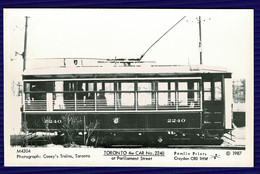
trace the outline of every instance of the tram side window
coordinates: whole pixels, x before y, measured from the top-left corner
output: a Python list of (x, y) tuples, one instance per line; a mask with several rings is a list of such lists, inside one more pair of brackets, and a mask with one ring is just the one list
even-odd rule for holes
[(175, 90), (175, 82), (170, 82), (170, 90)]
[(102, 82), (97, 82), (97, 91), (104, 90), (102, 86)]
[(75, 91), (76, 89), (76, 82), (72, 82), (66, 81), (64, 83), (64, 91)]
[(78, 82), (77, 83), (77, 91), (86, 91), (87, 85), (87, 83), (85, 82), (80, 81)]
[(200, 107), (199, 103), (200, 99), (200, 89), (199, 82), (194, 80), (189, 80), (185, 82), (180, 81), (179, 83), (178, 81), (178, 89), (177, 96), (178, 106), (180, 106), (183, 108), (198, 108)]
[(159, 92), (158, 95), (158, 102), (159, 106), (167, 106), (168, 104), (168, 92)]
[(114, 90), (114, 83), (112, 82), (97, 82), (96, 85), (97, 85), (96, 88), (97, 93), (96, 96), (97, 104), (98, 108), (103, 108), (109, 106), (114, 106), (114, 97), (115, 97), (113, 92)]
[(77, 81), (77, 92), (78, 90), (77, 95), (77, 100), (84, 100), (85, 102), (86, 98), (86, 91), (85, 93), (86, 89), (86, 82), (79, 81), (78, 83)]
[(179, 92), (179, 106), (187, 106), (188, 104), (188, 96), (187, 92)]
[(29, 82), (25, 83), (25, 90), (24, 88), (26, 100), (46, 100), (46, 93), (48, 92), (52, 92), (53, 90), (53, 82)]
[(122, 82), (121, 85), (121, 91), (134, 91), (134, 83), (132, 82)]
[(215, 101), (223, 100), (222, 99), (222, 91), (221, 82), (216, 82), (214, 83), (215, 91), (215, 97), (214, 95)]
[[(167, 106), (168, 104), (168, 92), (164, 92), (166, 91), (168, 91), (168, 82), (158, 82), (158, 92), (159, 90), (158, 95), (158, 102), (159, 106)], [(161, 92), (162, 90), (163, 92)]]
[(168, 90), (168, 82), (158, 82), (158, 89), (159, 91), (163, 91)]
[(110, 82), (109, 83), (105, 83), (105, 91), (114, 91), (114, 83)]
[(89, 82), (88, 84), (87, 82), (87, 91), (94, 91), (94, 83), (93, 82)]
[(145, 106), (152, 105), (151, 93), (138, 93), (138, 105), (141, 106)]
[(151, 93), (152, 87), (152, 83), (148, 82), (139, 82), (138, 85), (138, 105), (141, 106), (148, 106), (152, 105), (152, 91)]
[(54, 86), (54, 92), (53, 96), (54, 104), (54, 109), (65, 109), (64, 98), (64, 82), (62, 81), (55, 81)]
[(124, 106), (134, 106), (134, 94), (132, 93), (121, 93), (121, 105)]
[[(199, 87), (199, 82), (189, 82), (188, 85), (189, 92), (188, 94), (189, 102), (198, 102), (199, 98), (199, 91), (198, 93)], [(193, 91), (195, 92), (192, 92)]]
[(114, 98), (115, 100), (114, 91), (114, 83), (110, 82), (106, 82), (104, 86), (105, 86), (105, 97), (107, 101), (107, 106), (114, 106), (115, 101)]
[(152, 90), (152, 86), (151, 83), (147, 82), (139, 82), (138, 85), (138, 91), (151, 91)]
[[(68, 102), (72, 100), (76, 100), (75, 99), (74, 91), (76, 91), (76, 82), (72, 82), (66, 81), (64, 83), (64, 89), (65, 93), (64, 94), (64, 98), (65, 100), (69, 100)], [(70, 105), (73, 105), (71, 102)]]
[(35, 82), (25, 82), (24, 84), (25, 102), (25, 110), (29, 110), (46, 111), (47, 109), (47, 93), (51, 93), (53, 90), (53, 82), (43, 81), (37, 81)]
[[(187, 106), (188, 104), (188, 92), (179, 92), (178, 95), (178, 100), (179, 106)], [(179, 82), (178, 85), (178, 89), (179, 91), (188, 90), (188, 82)]]
[(204, 100), (206, 101), (210, 101), (211, 99), (211, 82), (204, 82)]
[(51, 91), (49, 92), (53, 91), (53, 82), (29, 82), (25, 83), (25, 92), (37, 91), (42, 92), (47, 92)]
[(95, 105), (94, 94), (94, 83), (92, 82), (87, 82), (86, 85), (86, 90), (87, 92), (85, 102), (87, 107), (93, 109), (94, 109)]
[(199, 90), (199, 82), (194, 82), (194, 90)]
[[(167, 106), (171, 105), (169, 106), (175, 105), (175, 92), (170, 92), (169, 90), (173, 91), (174, 89), (175, 91), (175, 82), (158, 82), (158, 105), (161, 106)], [(170, 87), (169, 85), (170, 83)]]
[[(176, 105), (176, 92), (171, 92), (170, 95), (170, 105)], [(170, 82), (170, 90), (175, 90), (176, 88), (175, 87), (176, 83), (174, 82)]]
[[(88, 97), (88, 93), (86, 92), (94, 91), (94, 83), (92, 82), (80, 82), (82, 81), (76, 83), (77, 89), (76, 91), (80, 93), (76, 93), (78, 94), (82, 94), (79, 96), (83, 96), (81, 95)], [(77, 94), (77, 98), (80, 99), (82, 99), (82, 97), (79, 97)]]
[(199, 82), (196, 82), (192, 81), (188, 83), (188, 90), (189, 88), (188, 97), (189, 107), (192, 108), (198, 107), (199, 105), (200, 98), (200, 94), (199, 90), (200, 90)]
[(135, 101), (133, 100), (135, 99), (134, 94), (134, 83), (132, 82), (123, 82), (119, 83), (119, 91), (120, 91), (122, 92), (118, 93), (119, 97), (118, 96), (119, 100), (118, 99), (119, 106), (125, 106), (129, 107), (130, 106), (134, 106)]
[(188, 88), (188, 83), (186, 82), (179, 82), (178, 85), (178, 90), (187, 90)]
[(90, 90), (92, 85), (94, 87), (93, 83), (84, 81), (77, 81), (76, 84), (76, 88), (77, 88), (75, 92), (76, 94), (76, 100), (77, 110), (86, 109), (87, 106), (87, 109), (94, 109), (94, 93), (87, 90), (90, 88)]
[[(76, 92), (77, 91), (94, 91), (94, 84), (93, 82), (89, 82), (80, 81), (78, 82), (77, 82), (74, 84), (77, 88)], [(71, 88), (70, 91), (72, 91), (75, 89)], [(68, 86), (66, 89), (66, 91), (68, 91)], [(68, 85), (68, 84), (65, 85), (69, 86)], [(71, 84), (70, 86), (72, 86)]]

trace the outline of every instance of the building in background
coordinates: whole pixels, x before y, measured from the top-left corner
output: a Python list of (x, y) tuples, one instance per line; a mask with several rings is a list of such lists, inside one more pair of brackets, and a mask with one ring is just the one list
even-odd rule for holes
[(246, 101), (245, 97), (246, 91), (246, 80), (244, 79), (240, 79), (238, 80), (233, 80), (233, 86), (232, 84), (233, 90), (233, 123), (238, 127), (244, 127), (245, 125), (245, 113), (246, 107), (245, 103)]

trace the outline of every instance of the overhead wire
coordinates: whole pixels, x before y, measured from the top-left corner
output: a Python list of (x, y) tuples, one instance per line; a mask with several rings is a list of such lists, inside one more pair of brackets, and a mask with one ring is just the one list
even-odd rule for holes
[(150, 49), (163, 37), (171, 30), (173, 29), (171, 28), (173, 28), (183, 20), (186, 16), (183, 17), (169, 29), (158, 39), (143, 53), (145, 54), (142, 54), (139, 60), (141, 60)]

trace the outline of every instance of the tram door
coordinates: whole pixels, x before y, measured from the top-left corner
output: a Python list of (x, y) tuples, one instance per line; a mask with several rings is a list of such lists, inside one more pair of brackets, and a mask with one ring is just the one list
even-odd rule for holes
[(203, 82), (204, 97), (203, 108), (203, 113), (204, 117), (203, 121), (205, 126), (209, 125), (212, 128), (216, 127), (217, 128), (223, 126), (224, 110), (223, 88), (222, 76), (215, 76), (212, 78), (205, 78)]

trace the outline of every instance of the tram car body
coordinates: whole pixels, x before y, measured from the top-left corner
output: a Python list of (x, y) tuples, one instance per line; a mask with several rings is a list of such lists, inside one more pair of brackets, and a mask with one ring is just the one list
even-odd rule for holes
[(77, 61), (69, 60), (74, 62), (75, 66), (61, 66), (57, 68), (35, 69), (26, 69), (23, 75), (23, 83), (24, 87), (22, 105), (22, 125), (27, 131), (32, 132), (46, 131), (53, 132), (64, 132), (64, 116), (72, 116), (79, 120), (76, 129), (84, 135), (88, 134), (87, 130), (92, 126), (91, 143), (98, 141), (107, 144), (130, 142), (136, 143), (139, 141), (146, 143), (176, 144), (187, 141), (196, 143), (197, 142), (217, 140), (217, 144), (222, 144), (221, 137), (232, 129), (232, 88), (231, 73), (224, 68), (209, 67), (204, 65), (188, 66), (161, 66), (157, 65), (153, 62), (129, 61), (125, 60), (119, 61), (99, 61), (98, 66), (90, 66), (86, 64), (77, 65)]

